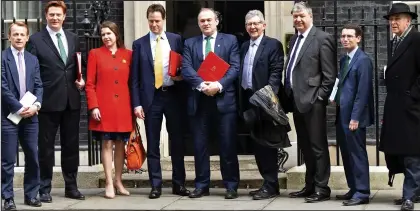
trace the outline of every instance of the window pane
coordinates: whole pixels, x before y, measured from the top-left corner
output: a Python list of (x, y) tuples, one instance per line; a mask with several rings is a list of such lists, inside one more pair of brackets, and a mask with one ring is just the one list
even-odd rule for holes
[(26, 18), (31, 19), (35, 19), (42, 16), (41, 15), (42, 10), (41, 7), (41, 2), (39, 1), (17, 1), (17, 8), (16, 10), (18, 14), (17, 15), (17, 19), (24, 19)]
[(13, 1), (4, 1), (0, 2), (2, 3), (2, 18), (5, 19), (13, 19)]

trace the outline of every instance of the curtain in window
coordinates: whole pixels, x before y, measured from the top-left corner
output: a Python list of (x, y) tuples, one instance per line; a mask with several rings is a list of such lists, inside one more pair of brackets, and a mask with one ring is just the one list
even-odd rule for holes
[[(12, 3), (15, 1), (2, 1), (2, 17), (6, 20), (10, 20), (14, 17), (17, 19), (24, 19), (26, 18), (31, 19), (35, 19), (42, 16), (42, 10), (41, 6), (42, 2), (40, 1), (16, 1), (16, 8), (14, 8), (14, 4)], [(16, 14), (14, 14), (14, 11), (16, 11)]]

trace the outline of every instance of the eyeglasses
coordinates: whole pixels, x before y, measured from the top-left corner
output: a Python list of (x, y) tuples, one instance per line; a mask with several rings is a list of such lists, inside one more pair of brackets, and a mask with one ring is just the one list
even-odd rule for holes
[(261, 21), (259, 22), (251, 22), (244, 24), (248, 27), (255, 26), (259, 26), (262, 22)]
[(350, 35), (341, 35), (341, 38), (353, 38), (356, 36)]

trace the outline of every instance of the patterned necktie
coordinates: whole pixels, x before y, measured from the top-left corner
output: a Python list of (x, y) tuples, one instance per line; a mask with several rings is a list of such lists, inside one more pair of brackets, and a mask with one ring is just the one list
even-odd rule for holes
[(212, 51), (211, 45), (211, 41), (209, 41), (213, 38), (210, 36), (209, 36), (205, 38), (206, 40), (205, 55), (205, 56), (209, 55), (207, 54)]
[(291, 57), (287, 66), (286, 78), (285, 85), (286, 90), (290, 90), (291, 88), (290, 77), (292, 67), (294, 63), (298, 48), (299, 48), (299, 45), (303, 37), (303, 35), (299, 35), (295, 46), (293, 50), (293, 53)]
[(23, 97), (26, 92), (26, 84), (25, 75), (24, 62), (22, 52), (18, 52), (18, 65), (19, 63), (18, 72), (19, 76), (20, 94), (20, 100)]
[(161, 39), (160, 35), (159, 35), (156, 40), (155, 55), (154, 65), (155, 83), (155, 87), (156, 89), (160, 88), (163, 84), (163, 67), (162, 56), (162, 52), (160, 42)]
[(400, 38), (396, 36), (395, 36), (392, 42), (392, 56), (394, 56), (395, 52), (397, 49), (402, 39), (403, 38)]
[(60, 53), (61, 58), (63, 61), (65, 65), (67, 60), (67, 55), (62, 41), (61, 38), (61, 33), (57, 33), (56, 35), (57, 37), (58, 45)]
[(336, 102), (338, 106), (340, 102), (341, 90), (344, 78), (348, 71), (350, 59), (351, 58), (347, 55), (344, 62), (345, 62), (343, 67), (340, 71), (339, 85), (338, 86), (337, 93), (335, 98), (335, 102)]

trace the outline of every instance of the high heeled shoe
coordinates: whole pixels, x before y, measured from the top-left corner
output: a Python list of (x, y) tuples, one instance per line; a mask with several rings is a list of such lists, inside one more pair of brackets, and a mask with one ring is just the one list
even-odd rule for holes
[(109, 199), (111, 199), (115, 198), (115, 193), (114, 188), (111, 189), (113, 193), (111, 194), (107, 194), (106, 187), (105, 189), (104, 198)]
[(130, 196), (130, 192), (128, 191), (124, 188), (123, 187), (124, 191), (120, 191), (114, 183), (114, 187), (116, 195), (126, 196)]

